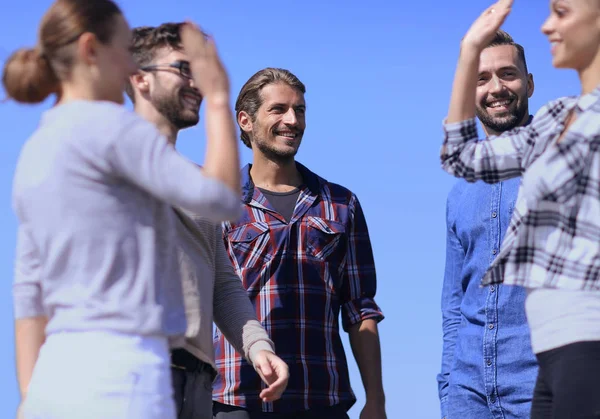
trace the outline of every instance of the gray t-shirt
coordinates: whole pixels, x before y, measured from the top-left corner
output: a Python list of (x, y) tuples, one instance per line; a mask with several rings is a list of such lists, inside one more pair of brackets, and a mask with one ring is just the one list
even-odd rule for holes
[(23, 318), (44, 315), (48, 316), (47, 334), (59, 331), (105, 330), (144, 335), (178, 335), (184, 333), (186, 326), (176, 252), (173, 205), (189, 209), (216, 222), (238, 217), (241, 211), (238, 196), (219, 181), (205, 177), (196, 165), (179, 155), (153, 125), (121, 106), (107, 102), (74, 101), (53, 108), (45, 113), (38, 128), (25, 144), (18, 161), (13, 186), (13, 206), (18, 218), (18, 232), (14, 283), (13, 287), (15, 318)]
[(287, 192), (275, 192), (260, 188), (258, 189), (260, 190), (274, 209), (288, 222), (291, 220), (300, 192), (300, 188), (295, 188), (294, 190)]

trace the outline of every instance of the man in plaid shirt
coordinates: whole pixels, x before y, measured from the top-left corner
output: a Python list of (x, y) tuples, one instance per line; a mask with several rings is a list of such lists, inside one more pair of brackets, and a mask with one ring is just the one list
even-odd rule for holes
[(362, 419), (386, 418), (377, 323), (383, 319), (383, 314), (375, 302), (376, 282), (374, 261), (365, 218), (357, 197), (345, 187), (328, 182), (294, 160), (305, 129), (305, 86), (288, 70), (266, 68), (253, 75), (242, 89), (236, 103), (236, 113), (242, 140), (253, 152), (253, 163), (243, 168), (242, 195), (245, 210), (239, 222), (224, 224), (223, 238), (231, 260), (245, 287), (258, 316), (274, 343), (278, 354), (288, 364), (290, 376), (287, 390), (278, 402), (260, 401), (261, 380), (246, 361), (217, 330), (215, 338), (215, 356), (219, 375), (214, 384), (214, 415), (216, 419), (295, 418), (348, 418), (347, 411), (356, 401), (350, 383), (347, 362), (340, 336), (338, 319), (341, 311), (343, 328), (349, 333), (351, 346), (361, 373), (367, 400), (361, 414)]

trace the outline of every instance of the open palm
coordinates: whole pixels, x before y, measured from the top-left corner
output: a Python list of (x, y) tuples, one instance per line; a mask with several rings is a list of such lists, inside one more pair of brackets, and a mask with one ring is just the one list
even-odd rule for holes
[(190, 58), (190, 65), (196, 86), (200, 92), (204, 97), (208, 97), (214, 94), (229, 94), (229, 79), (226, 71), (219, 57), (214, 40), (206, 35), (198, 26), (191, 22), (187, 22), (181, 28), (180, 33), (183, 47)]
[(463, 44), (468, 44), (477, 48), (480, 49), (484, 48), (488, 43), (492, 41), (497, 31), (501, 27), (512, 8), (513, 0), (499, 0), (491, 6), (486, 9), (474, 22), (463, 39)]

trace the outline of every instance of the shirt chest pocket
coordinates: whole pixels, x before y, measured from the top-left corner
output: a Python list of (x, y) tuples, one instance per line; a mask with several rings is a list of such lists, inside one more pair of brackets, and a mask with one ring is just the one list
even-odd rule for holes
[(269, 225), (265, 222), (255, 222), (240, 226), (235, 229), (228, 232), (228, 239), (240, 269), (262, 268), (265, 264), (271, 260), (272, 255), (270, 250), (272, 246), (270, 242)]
[(307, 237), (306, 244), (307, 256), (320, 260), (340, 264), (345, 257), (347, 245), (347, 234), (345, 225), (339, 222), (318, 217), (308, 216), (305, 225)]

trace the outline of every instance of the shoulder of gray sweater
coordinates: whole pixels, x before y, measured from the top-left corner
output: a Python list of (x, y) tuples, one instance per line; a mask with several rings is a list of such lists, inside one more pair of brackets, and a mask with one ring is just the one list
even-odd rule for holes
[(175, 208), (174, 211), (178, 215), (180, 219), (193, 233), (200, 234), (204, 236), (211, 242), (215, 234), (216, 229), (220, 228), (218, 224), (213, 222), (206, 218), (195, 214), (189, 211), (179, 208)]
[(190, 238), (197, 246), (201, 246), (204, 251), (209, 253), (211, 259), (214, 259), (216, 250), (216, 232), (215, 223), (203, 217), (201, 217), (178, 208), (174, 208), (174, 211), (177, 217), (179, 234), (184, 236), (189, 242)]

